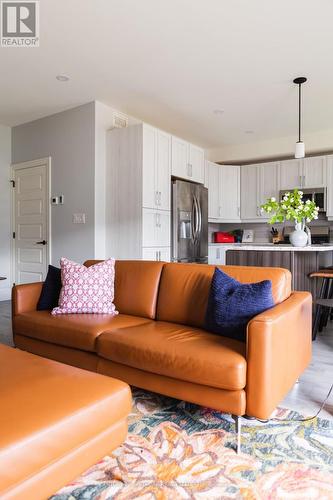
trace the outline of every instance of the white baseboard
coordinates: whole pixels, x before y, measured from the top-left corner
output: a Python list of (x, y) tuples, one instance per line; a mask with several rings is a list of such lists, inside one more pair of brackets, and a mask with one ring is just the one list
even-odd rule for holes
[(0, 291), (0, 301), (6, 301), (11, 299), (11, 287), (7, 287), (5, 288), (1, 288)]

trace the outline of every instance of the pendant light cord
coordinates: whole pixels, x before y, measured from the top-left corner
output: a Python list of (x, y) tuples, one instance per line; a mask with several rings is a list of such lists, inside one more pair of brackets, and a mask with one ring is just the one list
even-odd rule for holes
[(301, 84), (299, 84), (299, 137), (298, 141), (301, 142)]

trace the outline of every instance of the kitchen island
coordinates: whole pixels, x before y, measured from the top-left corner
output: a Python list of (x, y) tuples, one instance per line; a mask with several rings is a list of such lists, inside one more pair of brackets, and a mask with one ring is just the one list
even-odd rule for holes
[(294, 247), (289, 244), (256, 243), (236, 244), (219, 244), (215, 245), (224, 249), (226, 253), (226, 265), (242, 265), (266, 267), (281, 267), (289, 269), (292, 274), (292, 286), (294, 290), (304, 290), (309, 291), (315, 296), (316, 292), (314, 280), (308, 278), (309, 273), (313, 272), (322, 267), (332, 265), (333, 253), (333, 244), (310, 245), (305, 247)]

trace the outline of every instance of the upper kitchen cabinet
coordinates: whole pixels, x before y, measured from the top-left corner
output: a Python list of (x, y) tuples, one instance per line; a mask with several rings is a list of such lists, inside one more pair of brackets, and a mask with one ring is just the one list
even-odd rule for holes
[(310, 157), (302, 159), (297, 159), (282, 161), (280, 163), (280, 189), (282, 190), (298, 188), (305, 188), (324, 187), (327, 185), (326, 174), (326, 156), (319, 156), (317, 157)]
[(256, 219), (260, 216), (259, 209), (260, 188), (259, 184), (260, 178), (260, 165), (247, 165), (241, 167), (240, 171), (241, 181), (241, 220), (252, 220)]
[(302, 187), (309, 188), (326, 187), (327, 183), (326, 166), (326, 156), (318, 156), (316, 157), (309, 157), (302, 160), (303, 164), (302, 179)]
[[(143, 187), (142, 204), (144, 208), (157, 208), (161, 210), (170, 210), (170, 190), (171, 164), (171, 136), (168, 134), (143, 123), (142, 128), (142, 189)], [(138, 145), (140, 148), (141, 138), (140, 136)]]
[(326, 214), (329, 220), (333, 220), (333, 155), (332, 157), (331, 155), (326, 157), (327, 177), (327, 201), (326, 199), (327, 207)]
[(222, 165), (220, 168), (220, 190), (221, 196), (220, 200), (221, 212), (221, 216), (222, 220), (233, 222), (240, 221), (240, 167), (232, 165), (233, 166)]
[[(268, 163), (261, 164), (260, 170), (260, 174), (259, 185), (260, 186), (259, 193), (259, 207), (266, 202), (268, 198), (275, 197), (277, 200), (279, 197), (279, 163), (275, 162), (270, 162)], [(259, 209), (260, 218), (268, 218), (270, 217)]]
[(280, 161), (280, 189), (283, 190), (298, 188), (302, 187), (302, 177), (303, 173), (302, 164), (302, 160), (298, 159), (294, 159), (292, 160)]
[(206, 168), (208, 191), (208, 217), (211, 222), (240, 222), (240, 170), (239, 166), (218, 165), (207, 161)]
[(220, 195), (219, 190), (220, 166), (214, 163), (207, 161), (206, 164), (206, 174), (205, 183), (208, 190), (208, 215), (209, 219), (219, 219), (220, 215)]
[(260, 164), (241, 166), (241, 219), (245, 221), (255, 221), (268, 218), (267, 214), (261, 211), (261, 206), (269, 198), (274, 197), (278, 198), (279, 194), (279, 164), (274, 162)]
[(203, 184), (205, 175), (204, 172), (204, 150), (183, 140), (173, 136), (172, 139), (172, 175), (176, 177)]

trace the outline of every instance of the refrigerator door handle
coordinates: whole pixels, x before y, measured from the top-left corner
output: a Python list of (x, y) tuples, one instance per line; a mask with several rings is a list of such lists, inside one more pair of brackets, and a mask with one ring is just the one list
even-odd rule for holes
[(198, 238), (199, 238), (201, 233), (202, 227), (202, 212), (200, 204), (198, 200), (197, 199), (198, 213)]
[(197, 198), (198, 197), (195, 197), (196, 215), (196, 221), (195, 234), (195, 238), (198, 242), (200, 234), (201, 230), (201, 214), (199, 202)]
[(196, 218), (196, 200), (194, 194), (193, 196), (192, 202), (191, 219), (191, 233), (192, 241), (195, 241), (196, 237), (196, 223), (197, 225)]

